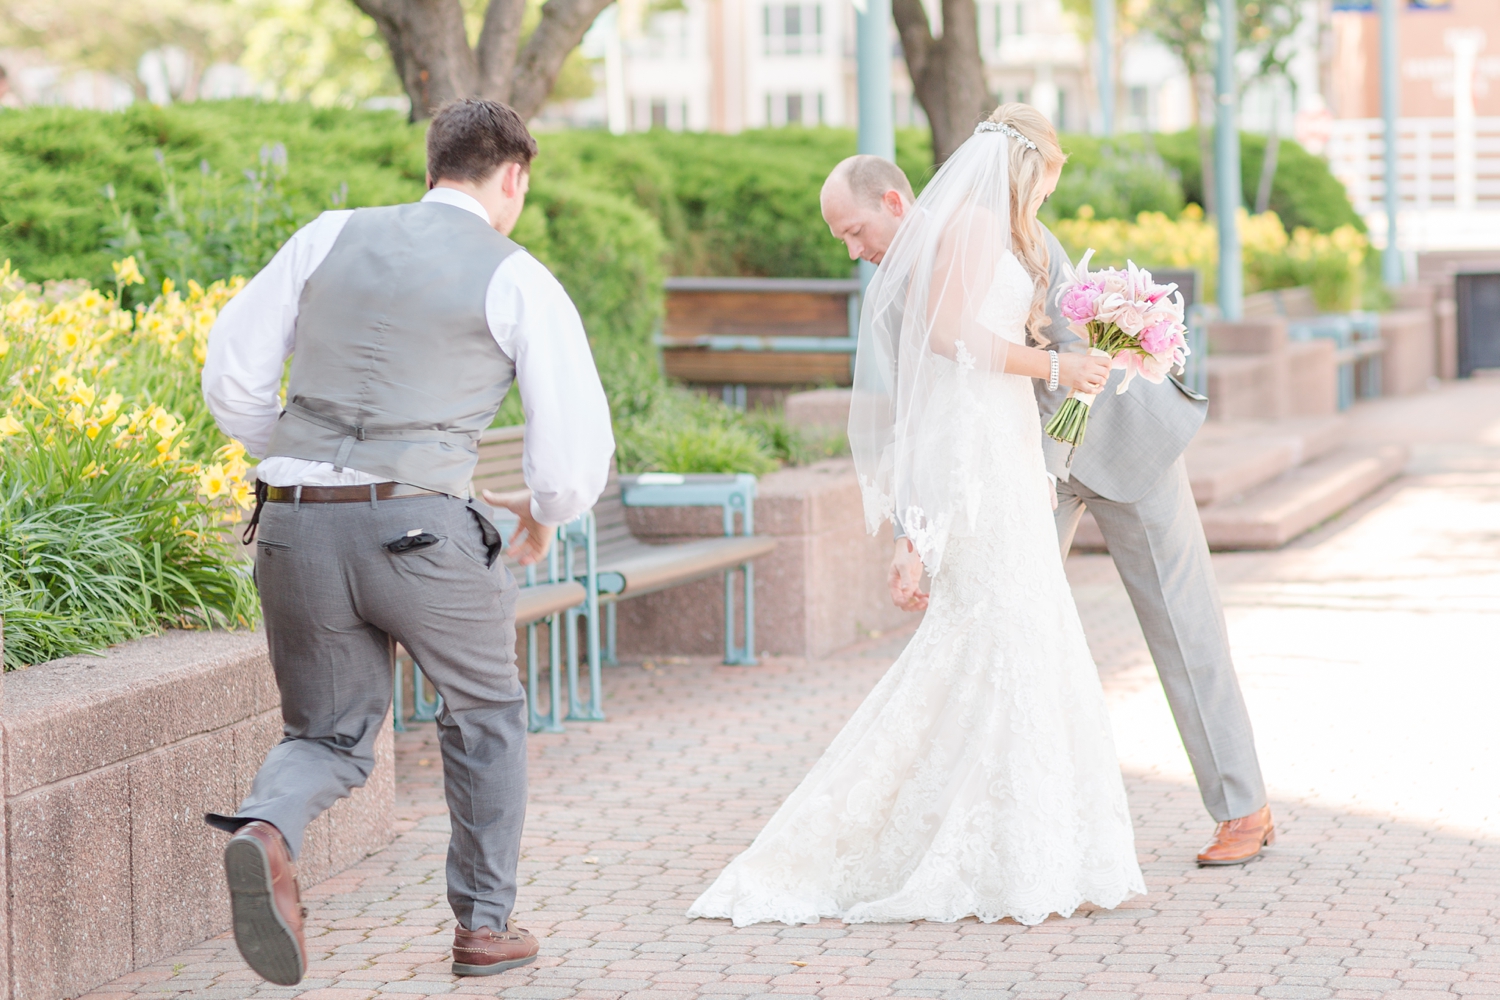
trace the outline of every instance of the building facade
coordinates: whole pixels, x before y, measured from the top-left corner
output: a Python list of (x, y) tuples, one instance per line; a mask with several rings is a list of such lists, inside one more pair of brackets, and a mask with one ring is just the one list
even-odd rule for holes
[[(556, 125), (606, 125), (618, 132), (660, 128), (734, 133), (746, 129), (792, 125), (857, 126), (853, 8), (846, 0), (684, 0), (677, 9), (651, 11), (642, 0), (621, 0), (603, 13), (585, 41), (585, 54), (600, 61), (600, 90), (594, 97), (549, 111), (547, 121)], [(1057, 0), (981, 0), (978, 6), (981, 47), (989, 86), (998, 101), (1020, 100), (1036, 105), (1063, 129), (1087, 129), (1089, 119), (1086, 53)], [(913, 93), (894, 27), (892, 38), (893, 115), (897, 126), (925, 127), (926, 119)]]

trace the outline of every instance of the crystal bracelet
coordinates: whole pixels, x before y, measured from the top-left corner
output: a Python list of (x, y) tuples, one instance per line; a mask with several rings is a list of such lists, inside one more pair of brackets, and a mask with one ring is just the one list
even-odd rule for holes
[(1050, 373), (1047, 387), (1049, 391), (1055, 391), (1059, 388), (1060, 367), (1059, 354), (1055, 351), (1048, 350), (1050, 361)]

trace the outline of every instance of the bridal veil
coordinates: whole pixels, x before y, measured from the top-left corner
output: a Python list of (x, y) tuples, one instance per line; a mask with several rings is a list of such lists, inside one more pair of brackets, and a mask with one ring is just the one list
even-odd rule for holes
[(1008, 126), (986, 121), (941, 167), (904, 219), (863, 298), (848, 434), (862, 490), (867, 529), (874, 534), (887, 519), (899, 521), (930, 574), (937, 574), (949, 534), (973, 529), (981, 500), (972, 468), (974, 424), (965, 418), (968, 394), (976, 389), (975, 382), (1004, 372), (1010, 341), (1001, 335), (991, 297), (1002, 293), (1001, 277), (1003, 260), (1011, 250), (1010, 144), (1030, 141)]

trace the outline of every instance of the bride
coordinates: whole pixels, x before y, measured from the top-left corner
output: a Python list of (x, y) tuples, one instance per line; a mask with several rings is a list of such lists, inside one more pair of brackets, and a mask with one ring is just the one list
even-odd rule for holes
[(1104, 700), (1058, 552), (1032, 377), (1095, 393), (1108, 375), (1108, 360), (1027, 347), (1026, 333), (1044, 345), (1049, 256), (1035, 213), (1056, 185), (1065, 159), (1050, 123), (1027, 104), (1004, 104), (950, 157), (907, 213), (866, 293), (860, 331), (849, 434), (872, 533), (887, 519), (898, 522), (932, 580), (928, 612), (906, 649), (756, 839), (691, 906), (688, 916), (730, 918), (737, 927), (767, 920), (799, 925), (832, 916), (851, 922), (1013, 918), (1030, 925), (1089, 903), (1108, 909), (1145, 890)]

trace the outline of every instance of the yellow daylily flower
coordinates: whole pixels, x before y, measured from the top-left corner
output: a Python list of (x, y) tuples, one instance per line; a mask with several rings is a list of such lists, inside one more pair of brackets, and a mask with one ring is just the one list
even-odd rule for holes
[(120, 261), (113, 262), (112, 266), (118, 283), (124, 286), (139, 284), (144, 284), (145, 280), (139, 269), (135, 256), (131, 255)]
[(67, 399), (86, 408), (92, 405), (96, 397), (96, 391), (94, 387), (80, 380), (74, 386)]
[(0, 416), (0, 439), (22, 433), (25, 428), (20, 422), (7, 411), (3, 416)]
[(230, 485), (221, 465), (212, 465), (202, 472), (198, 478), (200, 492), (211, 499), (224, 495), (228, 490)]

